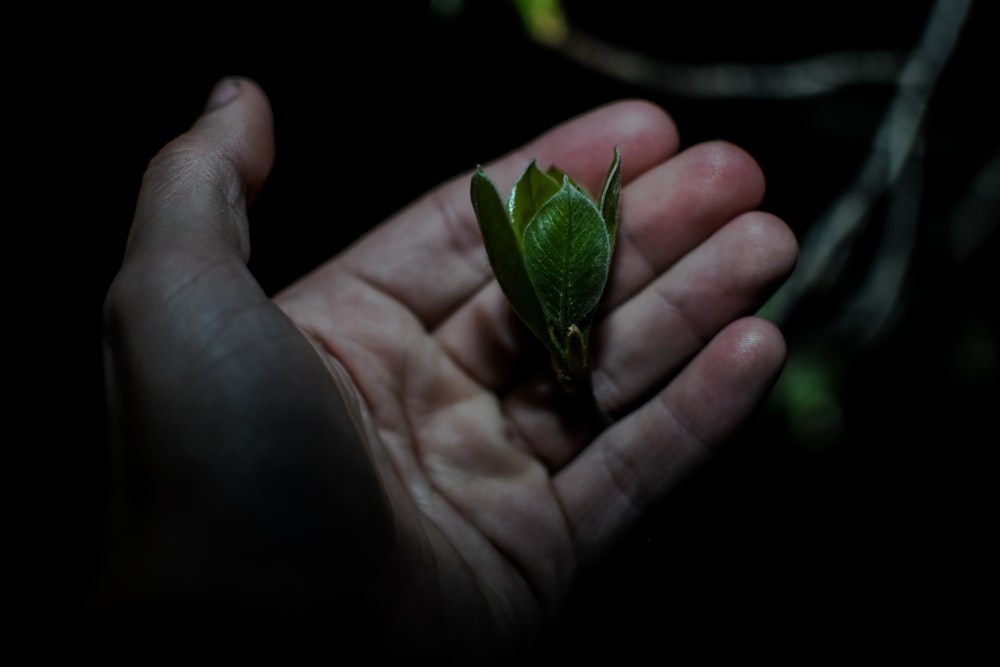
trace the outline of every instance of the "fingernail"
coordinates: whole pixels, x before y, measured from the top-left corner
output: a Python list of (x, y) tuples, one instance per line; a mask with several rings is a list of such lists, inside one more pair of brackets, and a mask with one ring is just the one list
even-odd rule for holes
[(238, 78), (234, 77), (229, 77), (219, 81), (214, 87), (209, 96), (206, 106), (206, 112), (210, 112), (218, 109), (224, 106), (234, 99), (240, 93), (240, 83)]

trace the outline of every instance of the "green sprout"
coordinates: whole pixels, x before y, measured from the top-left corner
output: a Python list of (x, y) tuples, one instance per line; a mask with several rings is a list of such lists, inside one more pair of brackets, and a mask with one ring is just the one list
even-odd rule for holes
[(517, 315), (550, 352), (552, 365), (563, 388), (571, 395), (589, 382), (591, 370), (589, 340), (591, 325), (608, 278), (618, 225), (621, 175), (619, 150), (615, 146), (613, 159), (604, 181), (599, 200), (594, 200), (581, 185), (553, 165), (543, 173), (533, 159), (515, 183), (505, 206), (496, 188), (480, 166), (472, 177), (471, 198), (491, 267), (498, 283)]

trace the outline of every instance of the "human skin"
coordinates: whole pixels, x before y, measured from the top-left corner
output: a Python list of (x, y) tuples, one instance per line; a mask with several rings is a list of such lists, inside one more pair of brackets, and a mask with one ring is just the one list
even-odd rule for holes
[(265, 91), (247, 79), (225, 79), (217, 85), (201, 118), (150, 160), (121, 267), (105, 302), (107, 387), (116, 458), (108, 553), (91, 615), (91, 628), (129, 627), (132, 637), (192, 638), (315, 639), (391, 655), (487, 663), (527, 651), (563, 605), (573, 584), (682, 478), (733, 437), (763, 401), (785, 362), (785, 343), (777, 327), (753, 314), (795, 266), (797, 241), (782, 219), (758, 210), (765, 189), (761, 169), (746, 152), (721, 140), (679, 149), (678, 131), (665, 111), (643, 100), (622, 100), (573, 118), (484, 167), (503, 193), (533, 157), (544, 167), (554, 163), (593, 191), (600, 186), (614, 145), (622, 152), (622, 215), (611, 275), (591, 333), (593, 405), (584, 406), (564, 395), (538, 345), (511, 310), (491, 273), (469, 198), (470, 171), (442, 184), (273, 297), (266, 295), (247, 268), (251, 234), (247, 210), (269, 174), (274, 154), (272, 118)]

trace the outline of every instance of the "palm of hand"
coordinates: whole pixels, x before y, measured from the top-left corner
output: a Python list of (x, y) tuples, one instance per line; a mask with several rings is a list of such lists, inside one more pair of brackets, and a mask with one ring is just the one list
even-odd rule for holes
[[(391, 225), (277, 296), (276, 302), (314, 343), (341, 387), (398, 521), (411, 544), (401, 550), (414, 570), (447, 580), (428, 584), (444, 593), (443, 607), (466, 610), (473, 599), (495, 633), (516, 637), (520, 626), (532, 627), (558, 607), (573, 576), (577, 559), (570, 526), (550, 474), (559, 470), (579, 441), (584, 424), (589, 436), (593, 421), (586, 414), (558, 415), (560, 407), (574, 412), (579, 406), (567, 405), (534, 342), (508, 309), (485, 264), (475, 266), (476, 279), (461, 289), (469, 296), (448, 312), (433, 313), (433, 295), (411, 306), (405, 294), (392, 293), (402, 281), (416, 289), (409, 272), (430, 272), (407, 256), (397, 258), (409, 267), (395, 267), (394, 284), (378, 284), (380, 278), (359, 272), (369, 247), (375, 255), (391, 245), (379, 236), (392, 236)], [(531, 428), (541, 414), (547, 423), (544, 443)], [(472, 252), (479, 238), (466, 238)], [(391, 224), (398, 228), (408, 223), (399, 219)]]
[[(723, 398), (723, 405), (701, 405), (704, 376), (730, 360), (724, 346), (703, 356), (690, 378), (657, 395), (664, 382), (731, 321), (757, 304), (768, 287), (790, 267), (788, 237), (768, 268), (727, 266), (748, 233), (782, 234), (771, 218), (738, 222), (706, 249), (698, 249), (707, 236), (751, 206), (759, 195), (759, 177), (745, 156), (727, 145), (704, 146), (663, 166), (659, 163), (672, 149), (669, 143), (640, 149), (640, 136), (625, 138), (626, 178), (640, 182), (625, 189), (622, 241), (605, 306), (597, 323), (596, 406), (580, 405), (563, 396), (538, 346), (508, 307), (489, 270), (468, 199), (467, 179), (461, 176), (379, 228), (342, 255), (277, 296), (277, 303), (316, 345), (334, 373), (342, 376), (396, 517), (409, 523), (412, 536), (432, 548), (419, 551), (435, 562), (424, 570), (451, 580), (439, 588), (482, 602), (494, 628), (515, 628), (556, 611), (576, 573), (596, 559), (669, 484), (719, 437), (711, 429), (729, 429), (734, 415), (746, 411), (739, 399)], [(556, 132), (535, 148), (576, 158), (580, 179), (593, 188), (607, 167), (568, 146)], [(694, 209), (686, 227), (668, 225), (664, 201), (643, 195), (665, 187), (677, 210)], [(749, 340), (763, 323), (743, 322), (728, 333)], [(497, 164), (497, 169), (510, 178), (524, 158), (522, 153)], [(730, 170), (730, 177), (706, 184), (697, 180), (709, 169)], [(592, 408), (625, 417), (610, 429)], [(608, 153), (604, 146), (589, 151), (595, 159)], [(445, 607), (466, 608), (456, 600), (445, 600)]]

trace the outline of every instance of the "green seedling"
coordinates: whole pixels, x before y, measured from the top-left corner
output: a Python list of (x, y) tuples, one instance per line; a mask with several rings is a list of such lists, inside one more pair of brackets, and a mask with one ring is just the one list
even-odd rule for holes
[(589, 338), (592, 322), (607, 281), (618, 225), (621, 175), (619, 150), (615, 147), (613, 160), (605, 178), (599, 199), (592, 198), (584, 187), (554, 166), (543, 172), (533, 159), (514, 184), (506, 205), (480, 165), (472, 176), (471, 197), (489, 261), (498, 283), (517, 315), (550, 352), (553, 367), (563, 388), (570, 394), (589, 384), (591, 369)]

